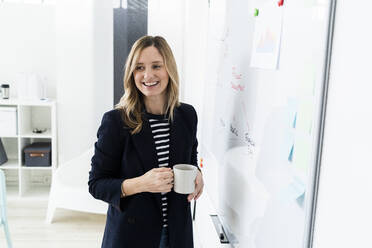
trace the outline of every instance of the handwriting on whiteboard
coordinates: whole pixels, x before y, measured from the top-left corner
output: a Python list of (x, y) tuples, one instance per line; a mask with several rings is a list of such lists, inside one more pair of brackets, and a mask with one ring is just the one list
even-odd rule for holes
[(238, 137), (239, 136), (238, 133), (238, 129), (231, 124), (230, 125), (230, 129), (231, 133)]
[(231, 87), (235, 90), (240, 91), (244, 91), (245, 86), (238, 84), (234, 84), (232, 81), (231, 83)]
[(237, 72), (237, 68), (234, 66), (232, 66), (232, 81), (230, 82), (231, 84), (231, 88), (237, 91), (243, 92), (245, 88), (245, 87), (241, 82), (243, 75), (242, 74)]
[(237, 80), (241, 80), (242, 78), (242, 74), (237, 73), (236, 71), (236, 67), (234, 65), (232, 68), (232, 74), (233, 78)]

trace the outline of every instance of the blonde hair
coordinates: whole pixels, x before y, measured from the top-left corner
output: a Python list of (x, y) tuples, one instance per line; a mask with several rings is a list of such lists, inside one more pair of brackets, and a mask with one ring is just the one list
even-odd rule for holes
[(169, 113), (170, 120), (173, 121), (174, 117), (174, 109), (180, 105), (179, 100), (179, 78), (177, 70), (177, 66), (172, 52), (170, 47), (164, 38), (159, 36), (143, 36), (134, 43), (129, 54), (126, 62), (123, 82), (124, 84), (124, 94), (115, 108), (120, 110), (125, 125), (131, 129), (131, 134), (135, 134), (141, 131), (143, 123), (142, 115), (144, 107), (143, 96), (141, 92), (136, 87), (133, 74), (140, 55), (143, 49), (148, 47), (155, 46), (163, 58), (169, 77), (169, 81), (166, 90), (167, 102), (165, 108), (165, 113)]

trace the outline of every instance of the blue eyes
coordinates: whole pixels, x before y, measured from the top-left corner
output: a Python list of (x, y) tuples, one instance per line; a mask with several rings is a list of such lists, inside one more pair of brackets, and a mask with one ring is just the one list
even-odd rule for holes
[[(141, 71), (145, 70), (145, 67), (143, 66), (138, 66), (134, 69), (137, 71)], [(159, 65), (152, 65), (152, 69), (158, 70), (159, 69), (163, 66)]]

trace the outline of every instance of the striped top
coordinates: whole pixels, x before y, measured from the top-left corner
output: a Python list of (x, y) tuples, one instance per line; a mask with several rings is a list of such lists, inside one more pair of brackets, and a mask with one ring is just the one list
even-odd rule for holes
[[(170, 125), (168, 119), (164, 118), (164, 115), (157, 115), (146, 113), (148, 117), (154, 140), (156, 150), (157, 154), (158, 164), (159, 167), (169, 167), (169, 157), (170, 135)], [(162, 207), (161, 205), (163, 220), (163, 227), (168, 227), (168, 216), (167, 218), (168, 210), (167, 193), (163, 192), (165, 193), (161, 193), (161, 199)]]

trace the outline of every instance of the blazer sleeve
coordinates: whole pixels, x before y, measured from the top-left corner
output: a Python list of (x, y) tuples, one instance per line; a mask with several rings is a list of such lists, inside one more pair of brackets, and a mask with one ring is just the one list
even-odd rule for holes
[(91, 170), (89, 173), (89, 179), (88, 184), (90, 193), (94, 198), (102, 200), (110, 204), (119, 210), (123, 211), (125, 203), (124, 199), (121, 199), (121, 185), (124, 179), (119, 177), (120, 173), (121, 159), (124, 146), (124, 138), (122, 132), (122, 125), (120, 121), (117, 117), (120, 117), (113, 110), (104, 114), (102, 121), (97, 133), (98, 140), (95, 144), (95, 153), (91, 160)]
[(198, 166), (197, 156), (198, 152), (197, 151), (198, 144), (197, 135), (197, 125), (198, 121), (197, 114), (194, 108), (192, 106), (193, 122), (193, 143), (192, 152), (191, 163), (196, 166), (197, 166), (200, 171), (200, 169)]

